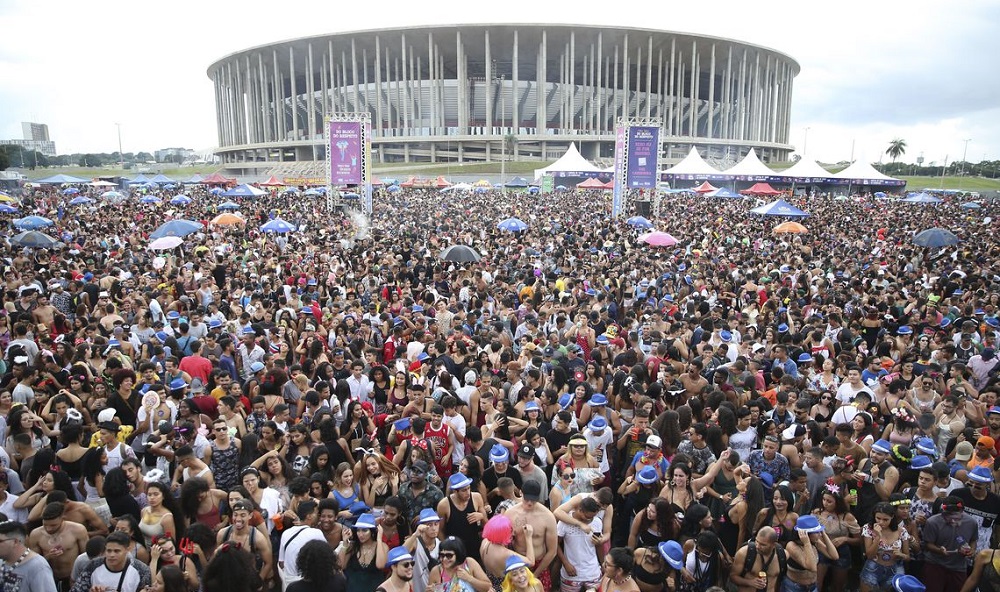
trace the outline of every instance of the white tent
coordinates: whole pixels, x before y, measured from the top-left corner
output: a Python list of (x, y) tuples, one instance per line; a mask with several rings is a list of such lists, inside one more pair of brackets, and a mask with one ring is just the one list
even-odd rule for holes
[(467, 192), (473, 190), (473, 185), (466, 183), (459, 183), (457, 184), (451, 185), (440, 190), (441, 193), (448, 193), (458, 191), (465, 191)]
[(601, 169), (589, 162), (580, 154), (575, 145), (575, 143), (571, 143), (565, 154), (554, 163), (544, 168), (535, 170), (534, 173), (536, 179), (546, 174), (562, 172), (601, 172)]
[(833, 178), (855, 180), (870, 180), (893, 181), (899, 181), (899, 180), (883, 174), (878, 171), (869, 163), (860, 158), (843, 170), (833, 175)]
[(831, 178), (835, 176), (819, 165), (815, 160), (803, 158), (791, 167), (783, 171), (775, 171), (774, 176), (794, 178)]
[(757, 156), (753, 148), (751, 148), (747, 155), (740, 162), (724, 172), (725, 175), (740, 176), (775, 176), (775, 172), (762, 163)]
[(695, 176), (712, 175), (720, 175), (719, 171), (704, 161), (694, 146), (692, 146), (688, 155), (677, 164), (662, 173), (672, 175), (691, 175)]
[(96, 187), (116, 187), (117, 185), (116, 183), (99, 180), (88, 183), (89, 186)]

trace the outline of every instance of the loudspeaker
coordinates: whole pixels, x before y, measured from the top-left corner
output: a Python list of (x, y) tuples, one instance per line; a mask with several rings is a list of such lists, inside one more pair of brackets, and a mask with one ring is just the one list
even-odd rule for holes
[(651, 201), (647, 200), (634, 200), (635, 208), (635, 214), (641, 216), (648, 217), (652, 215), (652, 205)]

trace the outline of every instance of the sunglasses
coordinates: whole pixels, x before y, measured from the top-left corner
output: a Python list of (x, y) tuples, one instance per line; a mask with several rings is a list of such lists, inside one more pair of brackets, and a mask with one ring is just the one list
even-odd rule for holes
[(824, 396), (820, 397), (821, 402), (822, 401), (827, 401), (832, 400), (832, 397), (827, 396)]
[(220, 432), (224, 432), (228, 431), (228, 428), (215, 428), (215, 430), (213, 431)]
[(439, 555), (440, 558), (455, 558), (455, 555), (456, 556), (454, 552), (440, 552)]
[(563, 479), (575, 479), (576, 475), (575, 471), (572, 473), (568, 473), (561, 475)]
[(413, 561), (405, 561), (407, 562), (402, 562), (398, 564), (400, 566), (404, 568), (411, 568), (415, 565)]

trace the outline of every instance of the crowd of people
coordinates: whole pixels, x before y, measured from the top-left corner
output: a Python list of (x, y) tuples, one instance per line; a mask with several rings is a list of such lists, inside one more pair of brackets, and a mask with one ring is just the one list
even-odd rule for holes
[[(640, 230), (612, 216), (604, 192), (450, 194), (415, 189), (377, 195), (372, 216), (327, 211), (324, 202), (280, 192), (240, 202), (244, 225), (210, 226), (222, 199), (194, 186), (188, 207), (127, 201), (71, 207), (56, 187), (25, 191), (20, 212), (52, 216), (57, 249), (1, 246), (4, 297), (0, 328), (0, 590), (24, 592), (303, 592), (628, 592), (809, 591), (1000, 592), (998, 512), (1000, 267), (991, 207), (970, 212), (950, 203), (923, 206), (858, 197), (844, 202), (817, 196), (792, 200), (809, 213), (807, 234), (773, 235), (775, 219), (750, 215), (751, 202), (676, 195), (664, 199), (652, 224), (681, 240), (675, 247), (651, 247), (636, 240)], [(205, 223), (172, 251), (148, 250), (150, 232), (173, 217)], [(954, 247), (924, 250), (911, 242), (916, 231), (948, 227), (962, 240)], [(482, 258), (467, 263), (440, 259), (449, 245), (470, 245)], [(257, 227), (279, 215), (298, 229), (288, 234), (262, 234)], [(528, 223), (525, 232), (502, 232), (495, 224), (514, 215)]]

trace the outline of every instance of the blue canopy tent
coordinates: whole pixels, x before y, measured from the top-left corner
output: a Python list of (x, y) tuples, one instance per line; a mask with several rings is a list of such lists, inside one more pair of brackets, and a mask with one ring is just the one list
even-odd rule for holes
[(529, 185), (529, 181), (522, 177), (515, 177), (504, 184), (504, 187), (511, 188), (527, 188)]
[(241, 184), (223, 193), (222, 195), (228, 197), (255, 197), (263, 195), (267, 192), (254, 188), (247, 184)]
[(809, 217), (808, 213), (796, 207), (781, 199), (750, 210), (751, 213), (764, 216), (790, 217), (795, 218), (800, 218)]
[(943, 200), (927, 193), (923, 192), (907, 197), (899, 201), (906, 203), (933, 204), (942, 203)]
[(129, 184), (138, 184), (140, 185), (148, 183), (150, 179), (141, 173), (134, 178), (128, 181)]
[(162, 174), (157, 174), (159, 175), (154, 176), (150, 181), (160, 184), (174, 184), (177, 182)]
[(708, 193), (705, 196), (710, 197), (724, 199), (743, 199), (743, 196), (730, 190), (724, 187)]
[(184, 184), (200, 184), (202, 181), (202, 177), (200, 174), (196, 174), (189, 178), (189, 179), (182, 182)]
[(89, 180), (63, 174), (60, 174), (35, 181), (35, 183), (44, 184), (48, 184), (87, 183)]

